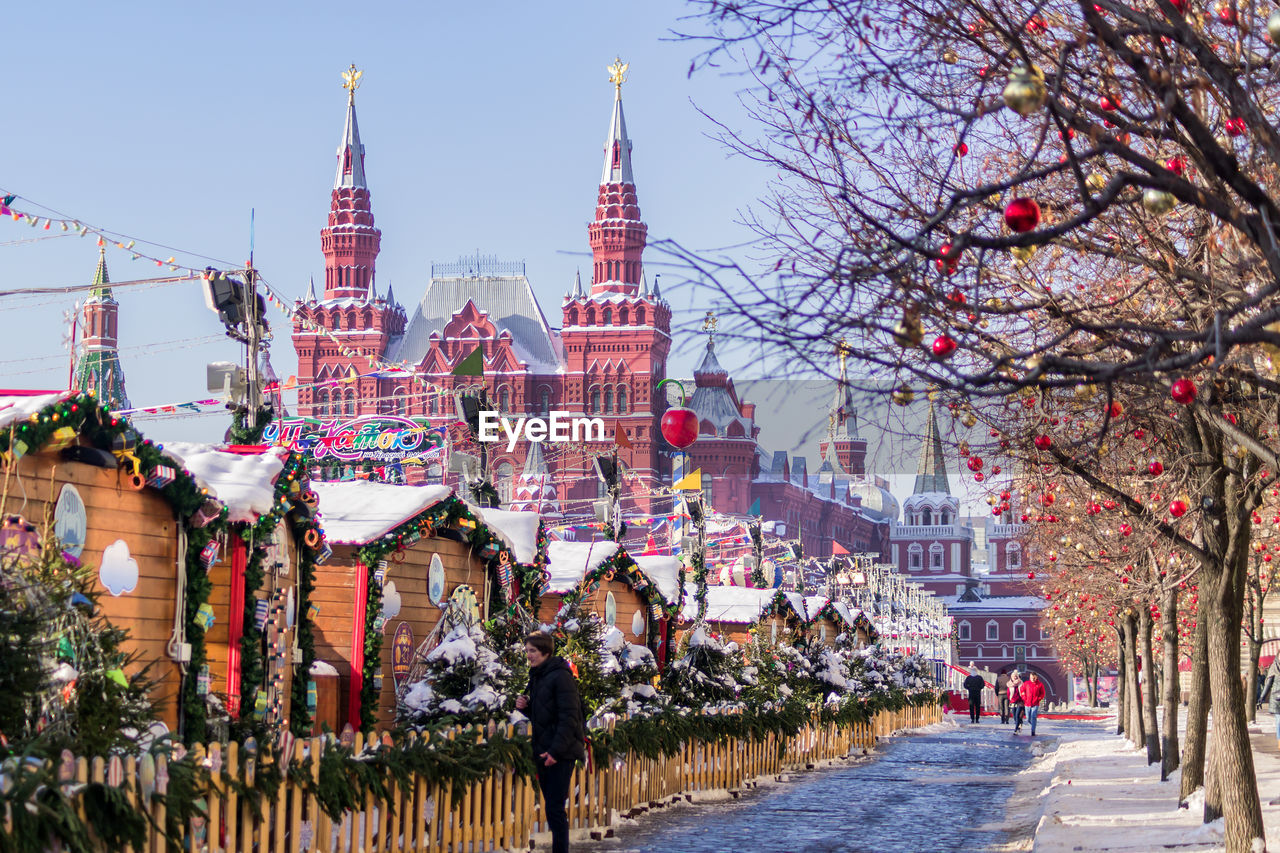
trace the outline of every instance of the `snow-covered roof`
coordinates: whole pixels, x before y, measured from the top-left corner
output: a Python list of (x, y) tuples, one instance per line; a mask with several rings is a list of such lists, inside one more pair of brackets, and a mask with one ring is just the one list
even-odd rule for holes
[(995, 612), (1038, 611), (1044, 609), (1048, 603), (1042, 598), (1030, 596), (1015, 596), (991, 597), (972, 602), (964, 601), (959, 601), (957, 596), (941, 597), (948, 610), (953, 613), (969, 611), (980, 612)]
[(358, 545), (368, 544), (447, 498), (453, 491), (446, 485), (412, 486), (370, 482), (363, 479), (338, 482), (312, 482), (312, 488), (319, 498), (318, 506), (327, 538), (334, 543)]
[(563, 594), (577, 587), (589, 571), (616, 554), (619, 548), (617, 543), (610, 541), (582, 542), (561, 542), (549, 542), (548, 549), (548, 571), (550, 575), (547, 592)]
[(20, 420), (24, 420), (46, 408), (73, 396), (79, 392), (65, 391), (23, 395), (0, 396), (0, 427), (5, 427)]
[(848, 625), (854, 625), (865, 617), (863, 611), (859, 608), (853, 607), (852, 609), (846, 602), (838, 601), (833, 603), (833, 608)]
[(815, 595), (806, 597), (804, 599), (806, 618), (809, 622), (815, 619), (817, 615), (831, 600), (828, 596)]
[[(776, 591), (772, 589), (761, 589), (745, 587), (717, 586), (708, 586), (706, 619), (710, 621), (737, 624), (751, 624), (758, 621), (762, 613), (772, 600)], [(697, 615), (697, 605), (694, 584), (686, 584), (685, 595), (681, 616), (683, 621), (693, 621)]]
[(665, 555), (640, 555), (632, 558), (648, 578), (654, 582), (665, 601), (669, 604), (675, 603), (679, 590), (679, 573), (681, 564), (678, 558)]
[(274, 502), (274, 484), (283, 469), (284, 460), (288, 454), (288, 449), (275, 447), (252, 453), (231, 452), (214, 445), (180, 442), (163, 444), (163, 451), (188, 470), (201, 486), (208, 489), (210, 496), (227, 506), (229, 520), (235, 522), (253, 521), (272, 510)]
[(511, 549), (517, 562), (531, 565), (537, 557), (537, 537), (541, 516), (535, 512), (513, 511), (471, 506), (471, 511), (502, 541)]

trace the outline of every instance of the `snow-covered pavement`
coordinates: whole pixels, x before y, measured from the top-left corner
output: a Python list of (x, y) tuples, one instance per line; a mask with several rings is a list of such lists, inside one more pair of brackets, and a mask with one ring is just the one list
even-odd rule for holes
[[(1158, 765), (1147, 765), (1145, 750), (1133, 748), (1115, 733), (1115, 717), (1102, 722), (1079, 723), (1057, 730), (1049, 724), (1044, 732), (1057, 738), (1057, 746), (1022, 772), (1026, 782), (1010, 804), (1010, 809), (1039, 814), (1033, 849), (1039, 853), (1086, 853), (1094, 851), (1141, 853), (1160, 851), (1221, 851), (1222, 820), (1207, 825), (1202, 822), (1202, 796), (1194, 797), (1188, 808), (1179, 808), (1180, 771), (1161, 783)], [(1274, 718), (1261, 712), (1253, 728), (1254, 756), (1270, 850), (1280, 849), (1280, 753), (1276, 746)], [(1039, 793), (1031, 793), (1042, 783)]]

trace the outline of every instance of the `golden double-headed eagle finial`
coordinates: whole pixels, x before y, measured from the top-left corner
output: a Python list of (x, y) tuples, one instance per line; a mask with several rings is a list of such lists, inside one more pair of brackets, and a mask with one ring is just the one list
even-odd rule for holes
[(615, 57), (614, 62), (606, 69), (610, 75), (609, 79), (615, 86), (617, 91), (620, 93), (622, 83), (626, 81), (626, 73), (629, 67), (629, 63), (623, 63), (619, 57)]
[(363, 71), (357, 69), (353, 63), (347, 71), (342, 72), (343, 88), (349, 92), (349, 99), (353, 100), (355, 90), (359, 88)]

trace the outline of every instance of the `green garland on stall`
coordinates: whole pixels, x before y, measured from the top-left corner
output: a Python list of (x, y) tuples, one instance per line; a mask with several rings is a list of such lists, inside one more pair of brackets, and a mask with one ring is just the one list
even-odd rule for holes
[(272, 421), (275, 415), (273, 407), (268, 404), (258, 409), (255, 421), (251, 426), (248, 422), (248, 409), (243, 406), (238, 406), (233, 410), (232, 423), (229, 434), (230, 444), (241, 445), (255, 445), (260, 443), (265, 429)]
[(830, 600), (816, 613), (812, 621), (816, 622), (822, 619), (827, 618), (849, 630), (856, 631), (860, 626), (867, 632), (869, 642), (874, 642), (876, 635), (873, 626), (868, 618), (860, 611), (853, 624), (849, 624), (846, 620), (834, 606), (835, 602)]
[[(298, 647), (301, 653), (301, 662), (295, 666), (291, 684), (291, 703), (290, 730), (296, 736), (305, 736), (311, 733), (312, 717), (308, 700), (311, 667), (316, 658), (314, 638), (315, 632), (310, 613), (311, 598), (315, 585), (316, 552), (304, 545), (299, 548), (299, 559), (295, 622)], [(292, 530), (295, 541), (301, 542), (307, 530), (315, 528), (314, 519), (293, 515)]]
[(207, 662), (207, 651), (205, 643), (205, 630), (198, 618), (199, 608), (208, 601), (212, 590), (212, 583), (201, 561), (201, 553), (205, 546), (226, 528), (226, 512), (224, 507), (221, 515), (203, 528), (192, 528), (187, 531), (187, 544), (185, 590), (185, 636), (191, 648), (191, 655), (180, 685), (181, 721), (182, 741), (188, 746), (206, 741), (206, 706), (204, 697), (198, 693), (198, 675)]
[(694, 594), (697, 607), (696, 620), (700, 622), (704, 620), (707, 608), (707, 579), (708, 571), (705, 561), (705, 555), (696, 549), (688, 554), (692, 570), (694, 582)]
[(610, 579), (618, 579), (646, 597), (646, 602), (651, 608), (655, 605), (669, 617), (678, 617), (679, 603), (671, 604), (664, 599), (658, 586), (640, 567), (624, 548), (620, 547), (615, 553), (588, 571), (576, 587), (564, 593), (561, 600), (563, 604), (577, 604), (587, 595), (594, 593), (601, 582), (606, 582)]

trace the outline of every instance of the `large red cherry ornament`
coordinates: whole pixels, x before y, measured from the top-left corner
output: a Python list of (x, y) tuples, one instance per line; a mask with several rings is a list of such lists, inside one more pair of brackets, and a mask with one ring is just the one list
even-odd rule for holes
[(1024, 233), (1032, 230), (1040, 223), (1041, 213), (1039, 206), (1034, 200), (1024, 197), (1018, 197), (1009, 202), (1004, 211), (1004, 219), (1007, 226), (1014, 232)]
[(1188, 511), (1188, 506), (1186, 502), (1177, 498), (1171, 502), (1169, 506), (1169, 511), (1172, 516), (1176, 518), (1182, 517)]
[(663, 415), (660, 422), (660, 430), (665, 440), (676, 449), (683, 449), (691, 445), (697, 440), (699, 432), (699, 425), (696, 413), (691, 409), (684, 407), (685, 396), (683, 386), (674, 380), (666, 379), (659, 383), (659, 388), (667, 382), (672, 382), (681, 388), (681, 405), (669, 408)]

